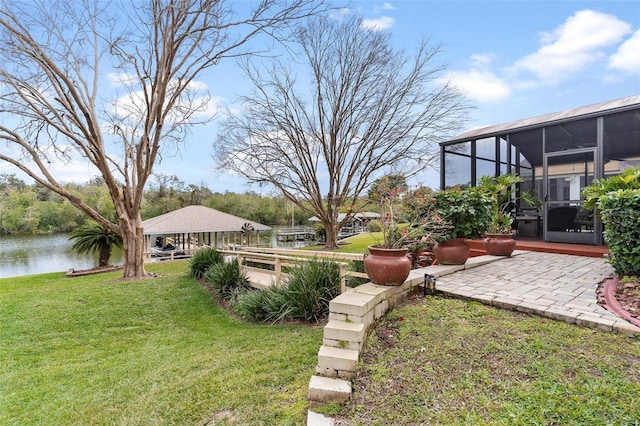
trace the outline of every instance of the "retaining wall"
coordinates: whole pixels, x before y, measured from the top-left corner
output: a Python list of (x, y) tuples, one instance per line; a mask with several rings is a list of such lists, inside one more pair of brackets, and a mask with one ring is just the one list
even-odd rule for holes
[(318, 352), (318, 362), (315, 375), (310, 378), (308, 398), (311, 407), (332, 403), (347, 403), (351, 397), (352, 387), (351, 379), (356, 376), (360, 357), (365, 346), (369, 330), (388, 310), (401, 303), (419, 286), (423, 286), (425, 274), (438, 277), (497, 260), (495, 256), (481, 256), (467, 260), (466, 265), (456, 265), (452, 266), (438, 265), (412, 270), (406, 281), (401, 286), (386, 286), (367, 283), (351, 289), (332, 300), (329, 307), (330, 311), (329, 320), (324, 329), (323, 343)]

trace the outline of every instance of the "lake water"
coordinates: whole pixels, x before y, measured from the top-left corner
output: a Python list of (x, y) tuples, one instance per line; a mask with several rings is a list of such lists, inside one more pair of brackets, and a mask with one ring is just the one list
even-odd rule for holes
[[(49, 234), (45, 235), (0, 235), (0, 278), (54, 272), (65, 272), (72, 268), (78, 270), (87, 269), (97, 266), (98, 262), (97, 255), (79, 254), (72, 249), (73, 241), (69, 239), (69, 234)], [(299, 247), (310, 243), (307, 241), (279, 241), (277, 237), (278, 231), (282, 232), (299, 231), (307, 228), (299, 227), (294, 229), (274, 227), (271, 235), (265, 234), (261, 236), (261, 246), (282, 247)], [(111, 264), (118, 265), (122, 263), (122, 251), (114, 247), (110, 261)]]
[[(50, 234), (30, 236), (0, 235), (0, 278), (51, 272), (65, 272), (72, 268), (78, 270), (92, 268), (98, 264), (97, 257), (87, 254), (80, 255), (72, 249), (73, 241), (69, 240), (69, 234)], [(122, 264), (122, 253), (120, 249), (114, 248), (110, 262), (112, 264)]]

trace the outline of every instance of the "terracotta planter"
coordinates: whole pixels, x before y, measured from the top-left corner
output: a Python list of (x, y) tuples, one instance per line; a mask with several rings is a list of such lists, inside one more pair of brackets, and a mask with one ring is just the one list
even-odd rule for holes
[(433, 249), (433, 255), (439, 264), (448, 265), (459, 265), (464, 264), (469, 257), (469, 247), (463, 238), (455, 238), (436, 244)]
[(400, 285), (404, 283), (410, 272), (411, 268), (411, 261), (407, 256), (408, 248), (395, 249), (391, 249), (369, 246), (369, 255), (365, 255), (364, 264), (365, 270), (372, 283), (384, 285)]
[(484, 245), (486, 250), (487, 254), (491, 255), (500, 256), (510, 256), (515, 248), (516, 242), (514, 238), (512, 233), (505, 234), (495, 233), (487, 233)]

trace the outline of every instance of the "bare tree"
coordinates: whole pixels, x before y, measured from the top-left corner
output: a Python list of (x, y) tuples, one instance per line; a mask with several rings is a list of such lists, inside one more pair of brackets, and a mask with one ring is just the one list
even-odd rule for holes
[[(252, 54), (248, 42), (262, 35), (269, 37), (281, 34), (293, 20), (307, 17), (320, 9), (322, 3), (314, 0), (261, 0), (250, 4), (219, 0), (160, 0), (121, 2), (85, 0), (16, 2), (2, 0), (0, 15), (0, 137), (7, 145), (0, 153), (0, 159), (11, 163), (42, 185), (68, 199), (71, 203), (107, 229), (122, 236), (124, 244), (124, 278), (145, 277), (140, 207), (143, 201), (143, 189), (156, 163), (167, 149), (179, 150), (191, 125), (207, 122), (211, 117), (205, 115), (209, 96), (198, 80), (204, 71), (226, 58)], [(50, 171), (51, 161), (69, 161), (73, 155), (79, 154), (95, 166), (104, 180), (114, 204), (118, 219), (117, 223), (111, 222), (65, 188)], [(114, 92), (110, 83), (115, 75), (119, 90)]]
[(274, 61), (268, 73), (246, 62), (244, 68), (255, 89), (253, 94), (244, 98), (244, 113), (230, 117), (219, 137), (216, 154), (219, 166), (235, 171), (252, 183), (272, 185), (302, 209), (317, 216), (327, 229), (326, 249), (337, 247), (338, 215), (340, 208), (352, 214), (357, 199), (377, 177), (397, 170), (408, 178), (437, 160), (437, 143), (459, 127), (466, 112), (466, 99), (449, 84), (436, 85), (437, 78), (445, 67), (432, 63), (441, 48), (422, 41), (413, 57), (393, 49), (389, 34), (364, 29), (360, 17), (352, 16), (342, 21), (326, 18), (316, 19), (297, 31), (291, 61), (305, 62), (295, 65), (309, 71), (310, 79), (298, 82), (290, 65), (281, 60)]

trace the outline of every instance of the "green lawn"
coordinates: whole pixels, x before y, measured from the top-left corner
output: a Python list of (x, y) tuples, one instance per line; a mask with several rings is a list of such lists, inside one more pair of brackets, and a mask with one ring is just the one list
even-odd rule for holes
[[(376, 232), (372, 233), (364, 233), (360, 234), (340, 240), (338, 249), (335, 251), (347, 253), (368, 253), (368, 246), (382, 243), (383, 237), (382, 232)], [(311, 250), (322, 250), (323, 245), (312, 246), (304, 247), (304, 249)]]
[(371, 333), (354, 387), (352, 403), (344, 408), (330, 407), (328, 411), (350, 420), (352, 426), (361, 425), (640, 425), (640, 339), (616, 333), (599, 331), (534, 316), (488, 307), (478, 303), (440, 297), (415, 298), (388, 313)]
[(120, 272), (68, 279), (61, 273), (0, 279), (0, 425), (103, 425), (302, 424), (306, 415), (308, 382), (317, 364), (317, 352), (322, 340), (322, 328), (301, 326), (258, 326), (245, 324), (221, 309), (198, 283), (187, 276), (185, 261), (148, 264), (148, 270), (160, 274), (159, 278), (137, 281), (119, 281)]

